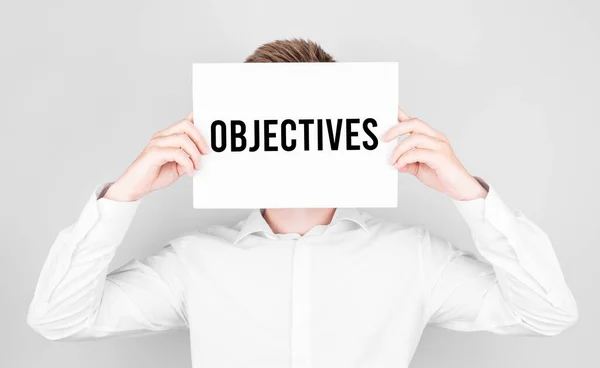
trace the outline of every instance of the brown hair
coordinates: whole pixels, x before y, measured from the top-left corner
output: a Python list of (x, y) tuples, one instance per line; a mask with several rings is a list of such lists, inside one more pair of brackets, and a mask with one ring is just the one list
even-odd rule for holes
[(283, 62), (335, 62), (332, 56), (323, 50), (319, 45), (312, 41), (300, 39), (291, 39), (289, 40), (278, 40), (264, 44), (257, 48), (254, 53), (246, 58), (245, 62), (250, 63)]

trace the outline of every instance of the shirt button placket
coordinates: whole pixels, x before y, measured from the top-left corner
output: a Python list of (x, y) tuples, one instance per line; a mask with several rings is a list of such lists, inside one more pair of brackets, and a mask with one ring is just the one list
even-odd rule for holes
[(310, 368), (310, 308), (311, 304), (310, 295), (310, 288), (309, 245), (304, 238), (300, 238), (294, 245), (292, 268), (291, 323), (291, 334), (290, 338), (291, 344), (291, 368)]

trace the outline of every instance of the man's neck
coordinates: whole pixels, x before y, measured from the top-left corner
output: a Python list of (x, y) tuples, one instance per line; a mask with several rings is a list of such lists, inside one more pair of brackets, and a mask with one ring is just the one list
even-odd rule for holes
[(326, 225), (330, 223), (336, 210), (335, 208), (316, 208), (296, 209), (277, 208), (275, 209), (266, 209), (262, 215), (274, 233), (278, 234), (295, 233), (303, 235), (315, 226), (322, 225)]

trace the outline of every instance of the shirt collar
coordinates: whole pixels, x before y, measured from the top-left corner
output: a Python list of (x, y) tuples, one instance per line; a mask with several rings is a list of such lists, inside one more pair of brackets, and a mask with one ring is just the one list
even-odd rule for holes
[[(261, 232), (274, 238), (276, 236), (264, 218), (263, 215), (264, 210), (257, 209), (252, 211), (243, 223), (240, 230), (233, 243), (235, 244), (245, 237), (254, 233)], [(337, 208), (331, 222), (328, 226), (330, 227), (335, 225), (341, 221), (350, 221), (360, 226), (365, 232), (369, 232), (369, 229), (361, 213), (357, 209), (351, 208)]]

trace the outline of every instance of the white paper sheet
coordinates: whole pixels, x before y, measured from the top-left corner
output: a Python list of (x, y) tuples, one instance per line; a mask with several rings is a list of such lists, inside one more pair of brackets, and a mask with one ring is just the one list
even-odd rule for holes
[[(398, 91), (398, 66), (396, 62), (374, 63), (273, 63), (193, 64), (193, 104), (195, 124), (208, 142), (222, 152), (213, 151), (202, 158), (201, 167), (193, 178), (193, 204), (195, 208), (305, 208), (328, 207), (397, 207), (397, 171), (387, 162), (395, 143), (385, 143), (379, 138), (387, 129), (397, 123)], [(244, 150), (233, 152), (231, 147), (242, 148), (242, 137), (231, 143), (232, 120), (239, 120), (236, 129), (246, 128), (246, 144)], [(272, 136), (268, 140), (271, 151), (265, 150), (265, 121)], [(351, 137), (349, 145), (360, 148), (354, 150), (348, 148), (347, 124), (356, 135)], [(335, 141), (338, 123), (341, 123), (338, 146), (336, 150)], [(255, 137), (255, 126), (259, 127), (258, 146)], [(218, 119), (214, 131), (211, 137), (211, 127)], [(378, 146), (372, 150), (375, 141)], [(284, 132), (286, 140), (282, 142)]]

